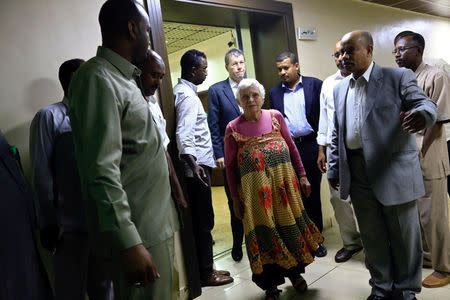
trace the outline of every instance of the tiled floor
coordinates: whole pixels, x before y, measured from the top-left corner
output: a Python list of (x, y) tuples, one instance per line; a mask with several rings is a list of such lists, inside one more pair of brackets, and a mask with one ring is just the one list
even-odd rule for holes
[[(307, 267), (304, 276), (309, 285), (308, 290), (304, 295), (297, 294), (288, 281), (283, 285), (278, 287), (284, 291), (280, 294), (282, 300), (302, 299), (309, 300), (315, 299), (320, 300), (355, 300), (366, 299), (370, 292), (370, 288), (368, 282), (369, 278), (369, 274), (364, 265), (364, 255), (362, 251), (347, 262), (340, 264), (334, 262), (334, 255), (341, 247), (338, 231), (336, 226), (324, 232), (326, 238), (325, 244), (328, 249), (328, 256), (321, 258), (316, 258), (316, 261)], [(220, 287), (204, 287), (202, 296), (196, 299), (205, 300), (220, 300), (224, 299), (243, 300), (249, 300), (264, 299), (264, 292), (257, 287), (251, 280), (251, 272), (248, 261), (245, 255), (243, 260), (239, 263), (234, 262), (229, 254), (225, 254), (215, 260), (216, 269), (229, 270), (234, 278), (234, 283)], [(441, 300), (450, 299), (450, 284), (445, 287), (434, 289), (429, 289), (423, 288), (421, 293), (417, 295), (417, 299), (430, 300)], [(433, 271), (429, 269), (423, 269), (423, 278), (430, 274)]]

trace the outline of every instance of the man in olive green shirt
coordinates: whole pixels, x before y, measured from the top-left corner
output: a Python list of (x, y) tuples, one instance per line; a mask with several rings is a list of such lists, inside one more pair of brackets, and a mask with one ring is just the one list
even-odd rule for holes
[(143, 7), (133, 1), (109, 0), (102, 6), (99, 17), (103, 42), (103, 46), (99, 47), (96, 56), (84, 64), (73, 77), (69, 91), (69, 113), (73, 131), (75, 151), (82, 187), (83, 197), (86, 202), (88, 220), (93, 238), (116, 257), (113, 278), (116, 299), (171, 299), (174, 251), (173, 246), (173, 234), (179, 227), (175, 205), (171, 197), (168, 166), (162, 141), (147, 104), (135, 82), (141, 72), (136, 66), (145, 60), (149, 42), (149, 33), (150, 29), (148, 17)]

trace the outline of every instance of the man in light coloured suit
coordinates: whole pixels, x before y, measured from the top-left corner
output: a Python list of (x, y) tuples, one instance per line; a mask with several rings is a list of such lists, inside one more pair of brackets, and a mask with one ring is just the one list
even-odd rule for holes
[(433, 125), (437, 116), (436, 104), (430, 100), (417, 85), (417, 81), (411, 70), (381, 67), (372, 62), (373, 42), (370, 32), (354, 31), (343, 36), (341, 52), (344, 67), (352, 73), (334, 88), (335, 109), (334, 126), (329, 162), (328, 178), (330, 185), (336, 189), (339, 185), (341, 200), (351, 196), (366, 254), (366, 263), (371, 275), (370, 283), (372, 290), (368, 300), (381, 299), (415, 299), (415, 293), (420, 292), (421, 284), (422, 250), (420, 229), (416, 199), (424, 195), (424, 189), (418, 156), (418, 152), (413, 133)]
[(425, 195), (418, 200), (419, 217), (423, 234), (424, 266), (432, 267), (435, 271), (425, 278), (421, 285), (428, 288), (434, 288), (444, 286), (450, 283), (450, 233), (448, 213), (447, 177), (450, 173), (450, 167), (445, 132), (443, 124), (450, 121), (450, 77), (444, 72), (423, 62), (422, 57), (425, 46), (425, 41), (421, 34), (409, 31), (403, 31), (396, 36), (394, 40), (395, 47), (393, 53), (399, 67), (405, 67), (414, 71), (419, 85), (424, 91), (436, 104), (438, 108), (438, 117), (435, 125), (428, 129), (415, 134), (417, 144), (420, 150), (419, 159), (423, 173)]
[[(351, 74), (342, 66), (342, 56), (340, 55), (341, 41), (338, 41), (335, 45), (333, 55), (334, 60), (338, 70), (336, 73), (326, 78), (323, 82), (320, 97), (320, 108), (319, 127), (317, 139), (319, 150), (317, 160), (317, 166), (322, 173), (325, 173), (327, 168), (326, 165), (329, 154), (333, 128), (334, 104), (333, 89), (340, 81)], [(333, 207), (336, 219), (339, 225), (340, 234), (343, 242), (343, 247), (335, 254), (335, 261), (341, 263), (349, 260), (355, 254), (362, 250), (362, 244), (351, 205), (350, 198), (346, 199), (340, 199), (339, 192), (330, 186), (330, 201)]]

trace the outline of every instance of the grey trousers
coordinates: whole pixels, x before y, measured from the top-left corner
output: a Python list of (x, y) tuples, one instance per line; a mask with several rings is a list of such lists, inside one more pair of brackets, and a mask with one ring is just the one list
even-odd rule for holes
[[(361, 248), (362, 244), (360, 234), (357, 229), (355, 218), (352, 207), (350, 202), (345, 202), (340, 199), (339, 191), (334, 189), (329, 185), (330, 195), (330, 201), (333, 207), (334, 211), (335, 217), (338, 223), (341, 237), (343, 242), (343, 247), (349, 250), (353, 250)], [(327, 146), (327, 157), (329, 157), (330, 148)]]
[(364, 246), (366, 257), (366, 263), (371, 276), (369, 283), (372, 287), (372, 294), (393, 299), (414, 299), (416, 293), (420, 292), (421, 288), (422, 262), (422, 248), (420, 227), (417, 204), (416, 200), (399, 205), (383, 206), (376, 198), (367, 177), (367, 172), (363, 155), (349, 155), (351, 178), (351, 189), (350, 193), (358, 222), (360, 227), (361, 238)]
[(112, 284), (112, 280), (109, 275), (109, 267), (105, 259), (93, 255), (89, 246), (88, 235), (85, 233), (63, 233), (62, 238), (59, 244), (53, 260), (54, 262), (55, 284), (55, 296), (56, 300), (64, 299), (65, 300), (84, 300), (86, 291), (90, 300), (114, 300)]

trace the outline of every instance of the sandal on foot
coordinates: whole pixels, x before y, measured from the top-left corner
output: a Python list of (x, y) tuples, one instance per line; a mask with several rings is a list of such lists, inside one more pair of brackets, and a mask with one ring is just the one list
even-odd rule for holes
[(302, 293), (306, 292), (307, 288), (308, 287), (306, 282), (304, 278), (300, 275), (294, 280), (291, 280), (293, 286), (297, 292)]
[(265, 300), (280, 300), (279, 295), (282, 291), (277, 288), (273, 288), (275, 289), (266, 290), (266, 295)]

